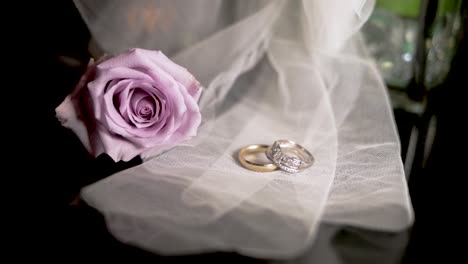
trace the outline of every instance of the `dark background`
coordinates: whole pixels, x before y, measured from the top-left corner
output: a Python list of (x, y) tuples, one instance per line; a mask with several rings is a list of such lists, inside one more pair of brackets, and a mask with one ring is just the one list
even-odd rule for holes
[[(58, 1), (41, 7), (31, 29), (27, 31), (40, 36), (36, 43), (42, 57), (35, 71), (40, 76), (45, 76), (47, 82), (39, 82), (33, 92), (35, 120), (37, 124), (34, 141), (43, 152), (34, 161), (35, 186), (32, 204), (39, 205), (40, 213), (32, 212), (25, 225), (36, 231), (33, 239), (17, 238), (35, 256), (64, 261), (75, 260), (89, 260), (96, 257), (108, 260), (128, 259), (134, 262), (172, 263), (203, 262), (245, 263), (266, 261), (246, 258), (233, 254), (221, 253), (182, 257), (159, 257), (116, 241), (107, 232), (101, 215), (76, 199), (80, 188), (120, 170), (140, 164), (138, 157), (127, 163), (115, 163), (105, 155), (95, 158), (89, 156), (73, 132), (62, 127), (56, 119), (54, 110), (71, 91), (84, 70), (89, 57), (88, 50), (89, 33), (72, 1)], [(411, 130), (415, 127), (421, 132), (408, 182), (416, 219), (413, 229), (393, 236), (384, 243), (373, 243), (374, 232), (339, 226), (333, 236), (338, 245), (333, 248), (342, 256), (343, 263), (414, 263), (424, 261), (450, 263), (463, 256), (466, 242), (461, 241), (467, 217), (463, 216), (465, 206), (459, 204), (465, 201), (462, 180), (468, 175), (463, 166), (466, 162), (465, 146), (466, 126), (465, 106), (467, 102), (465, 95), (467, 70), (466, 43), (463, 33), (460, 38), (460, 45), (445, 83), (424, 94), (428, 104), (424, 115), (417, 115), (401, 109), (393, 109), (402, 145), (402, 157), (406, 157)], [(434, 115), (437, 121), (435, 138), (429, 144), (433, 147), (426, 161), (423, 157), (426, 130), (429, 121)], [(386, 256), (387, 248), (402, 248), (401, 255), (393, 259)], [(320, 233), (326, 235), (337, 227), (325, 226)], [(346, 257), (346, 247), (351, 248), (357, 257)], [(320, 244), (311, 249), (312, 254), (320, 254)], [(466, 3), (464, 3), (464, 32), (466, 32)]]

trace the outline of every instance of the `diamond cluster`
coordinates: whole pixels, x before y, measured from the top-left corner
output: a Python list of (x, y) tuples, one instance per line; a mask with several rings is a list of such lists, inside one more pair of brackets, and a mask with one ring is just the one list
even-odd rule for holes
[(303, 161), (295, 157), (293, 157), (283, 154), (279, 145), (280, 144), (273, 144), (273, 145), (267, 153), (268, 158), (269, 158), (279, 167), (283, 170), (290, 173), (295, 173), (300, 171), (300, 168), (303, 163)]

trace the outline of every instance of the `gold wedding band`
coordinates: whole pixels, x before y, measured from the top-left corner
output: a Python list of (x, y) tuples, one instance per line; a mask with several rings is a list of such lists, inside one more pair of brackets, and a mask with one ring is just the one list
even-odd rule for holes
[(256, 162), (246, 159), (246, 156), (253, 154), (260, 153), (264, 153), (268, 149), (269, 145), (256, 144), (254, 145), (250, 145), (240, 149), (238, 155), (239, 162), (246, 168), (253, 171), (260, 172), (269, 172), (274, 171), (278, 169), (278, 166), (272, 163), (264, 163)]

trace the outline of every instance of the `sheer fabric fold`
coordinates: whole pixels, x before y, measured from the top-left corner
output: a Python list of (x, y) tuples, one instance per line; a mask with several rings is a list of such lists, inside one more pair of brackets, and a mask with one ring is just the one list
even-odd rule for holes
[[(401, 160), (397, 133), (385, 87), (365, 49), (358, 31), (373, 9), (374, 1), (316, 0), (262, 1), (223, 0), (166, 1), (162, 0), (134, 1), (104, 1), (74, 0), (92, 34), (95, 55), (118, 52), (135, 47), (161, 50), (193, 73), (206, 89), (200, 101), (203, 119), (197, 138), (157, 156), (145, 155), (143, 164), (117, 173), (82, 190), (83, 200), (103, 213), (112, 234), (122, 241), (164, 255), (190, 254), (211, 251), (233, 251), (259, 258), (286, 258), (297, 255), (310, 244), (321, 221), (355, 225), (385, 231), (397, 231), (408, 227), (414, 220)], [(316, 160), (312, 167), (292, 176), (281, 172), (259, 173), (246, 170), (236, 162), (237, 149), (250, 144), (270, 144), (277, 139), (289, 139), (298, 142), (312, 152)]]

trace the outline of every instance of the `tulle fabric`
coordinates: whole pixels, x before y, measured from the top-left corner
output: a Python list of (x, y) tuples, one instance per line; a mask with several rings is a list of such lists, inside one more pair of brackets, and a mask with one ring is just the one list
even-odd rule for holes
[[(358, 31), (373, 9), (374, 1), (368, 0), (314, 0), (264, 1), (260, 0), (130, 1), (104, 1), (74, 0), (94, 39), (89, 49), (97, 56), (103, 53), (116, 53), (134, 47), (162, 50), (178, 63), (189, 69), (205, 88), (200, 103), (203, 120), (196, 138), (159, 155), (145, 155), (143, 164), (117, 173), (82, 190), (82, 197), (89, 204), (102, 212), (111, 233), (122, 241), (162, 255), (175, 255), (217, 251), (235, 251), (245, 255), (261, 258), (287, 258), (299, 254), (312, 242), (320, 221), (354, 225), (384, 231), (397, 231), (408, 227), (414, 219), (400, 156), (400, 147), (391, 109), (384, 85), (365, 49)], [(235, 159), (239, 148), (251, 144), (270, 144), (277, 139), (291, 139), (306, 147), (315, 157), (315, 164), (303, 172), (293, 175), (280, 172), (258, 173), (243, 169)]]

